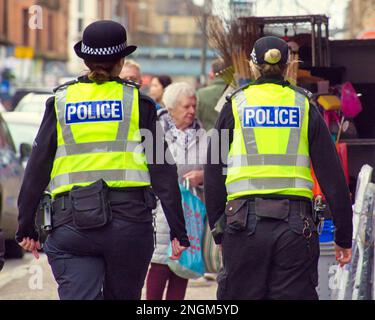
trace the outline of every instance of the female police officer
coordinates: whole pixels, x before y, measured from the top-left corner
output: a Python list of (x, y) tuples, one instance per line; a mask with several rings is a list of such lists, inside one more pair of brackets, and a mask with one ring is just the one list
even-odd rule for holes
[[(211, 228), (218, 227), (221, 215), (225, 212), (226, 226), (224, 234), (216, 235), (216, 243), (222, 243), (224, 267), (218, 278), (218, 299), (316, 299), (317, 265), (319, 254), (319, 240), (311, 214), (312, 184), (310, 159), (334, 217), (336, 229), (336, 255), (341, 264), (349, 263), (351, 257), (352, 213), (349, 193), (339, 159), (329, 133), (317, 109), (309, 103), (307, 94), (303, 89), (292, 87), (283, 77), (287, 69), (288, 55), (288, 44), (277, 37), (263, 37), (256, 42), (251, 57), (251, 66), (258, 79), (252, 84), (235, 92), (222, 110), (215, 129), (229, 129), (228, 141), (229, 153), (219, 147), (226, 145), (224, 140), (210, 146), (208, 150), (208, 164), (205, 169), (205, 191), (207, 210)], [(211, 154), (222, 153), (226, 156), (220, 164), (211, 163)], [(227, 166), (223, 172), (225, 162)]]
[(48, 237), (44, 248), (59, 288), (60, 299), (120, 299), (140, 299), (141, 291), (153, 251), (152, 211), (155, 200), (150, 190), (151, 185), (163, 204), (170, 227), (174, 259), (178, 259), (181, 253), (189, 244), (186, 233), (177, 180), (177, 174), (175, 165), (162, 164), (157, 165), (155, 160), (156, 150), (149, 152), (142, 149), (140, 129), (150, 130), (156, 142), (156, 109), (152, 100), (140, 94), (136, 87), (118, 79), (124, 63), (124, 57), (136, 50), (136, 46), (128, 46), (126, 42), (126, 30), (122, 25), (111, 21), (98, 21), (88, 26), (84, 31), (83, 40), (74, 47), (77, 55), (84, 60), (90, 71), (88, 75), (55, 89), (55, 97), (48, 100), (44, 119), (34, 144), (19, 197), (19, 227), (17, 239), (22, 247), (37, 254), (36, 250), (40, 247), (34, 227), (34, 219), (39, 200), (48, 184), (54, 199), (53, 232)]

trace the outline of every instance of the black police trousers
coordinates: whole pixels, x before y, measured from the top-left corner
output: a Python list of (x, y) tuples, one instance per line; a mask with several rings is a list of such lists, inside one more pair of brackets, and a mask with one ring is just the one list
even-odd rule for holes
[(89, 230), (78, 230), (71, 224), (64, 225), (55, 229), (48, 237), (44, 246), (44, 250), (47, 255), (53, 273), (58, 285), (58, 292), (61, 300), (94, 300), (98, 299), (115, 300), (140, 300), (144, 282), (154, 249), (152, 222), (139, 223), (113, 218), (109, 224), (100, 228)]
[(320, 252), (319, 245), (319, 238), (311, 217), (307, 219), (312, 231), (310, 238), (303, 234), (305, 224), (299, 212), (290, 212), (288, 221), (257, 217), (249, 205), (246, 230), (239, 231), (227, 226), (222, 240), (223, 267), (218, 276), (218, 284), (217, 299), (222, 300), (314, 300), (318, 299), (316, 288), (318, 284), (318, 261)]

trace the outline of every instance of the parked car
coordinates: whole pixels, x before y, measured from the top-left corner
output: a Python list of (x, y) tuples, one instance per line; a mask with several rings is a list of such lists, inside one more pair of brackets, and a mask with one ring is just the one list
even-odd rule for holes
[(22, 162), (23, 157), (28, 156), (24, 154), (24, 151), (20, 152), (20, 156), (17, 156), (17, 152), (9, 130), (2, 116), (0, 114), (0, 229), (2, 229), (6, 240), (6, 257), (13, 258), (21, 258), (23, 255), (23, 249), (15, 242), (15, 235), (18, 225), (18, 215), (17, 200), (24, 173)]
[(3, 104), (2, 104), (0, 100), (0, 112), (6, 112), (7, 111)]
[(32, 112), (8, 112), (2, 114), (3, 118), (5, 121), (8, 127), (17, 151), (18, 156), (21, 156), (21, 151), (24, 156), (23, 160), (25, 161), (24, 166), (25, 167), (27, 159), (27, 149), (31, 151), (32, 146), (39, 129), (41, 123), (43, 118), (41, 114)]
[(26, 88), (17, 88), (15, 92), (12, 97), (11, 104), (11, 109), (9, 110), (13, 111), (19, 103), (24, 97), (30, 93), (38, 94), (52, 95), (53, 93), (53, 89), (49, 88), (32, 88), (28, 87)]
[(45, 110), (46, 102), (48, 98), (52, 96), (52, 94), (44, 93), (32, 92), (34, 93), (29, 93), (22, 98), (17, 105), (14, 110), (16, 112), (33, 112), (38, 113), (43, 115)]

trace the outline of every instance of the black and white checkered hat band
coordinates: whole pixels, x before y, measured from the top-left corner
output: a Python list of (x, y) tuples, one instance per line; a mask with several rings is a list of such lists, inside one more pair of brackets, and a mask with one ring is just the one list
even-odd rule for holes
[(117, 46), (102, 48), (92, 48), (82, 43), (81, 50), (82, 53), (92, 55), (97, 55), (101, 56), (108, 55), (112, 55), (118, 53), (119, 53), (125, 50), (127, 46), (127, 44), (126, 42)]
[(251, 54), (251, 57), (254, 63), (257, 64), (258, 64), (258, 62), (255, 50), (254, 48)]

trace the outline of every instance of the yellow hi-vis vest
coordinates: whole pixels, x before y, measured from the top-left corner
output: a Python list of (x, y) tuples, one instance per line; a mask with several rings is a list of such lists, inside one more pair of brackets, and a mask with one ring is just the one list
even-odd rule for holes
[(258, 195), (273, 194), (289, 196), (300, 196), (312, 199), (313, 180), (311, 175), (308, 136), (309, 102), (306, 96), (288, 87), (284, 87), (276, 84), (267, 83), (259, 85), (251, 85), (245, 89), (238, 92), (232, 97), (232, 108), (235, 125), (232, 143), (228, 154), (226, 186), (229, 201), (247, 195)]
[(75, 186), (86, 186), (101, 179), (105, 180), (110, 187), (117, 188), (150, 186), (150, 177), (145, 154), (141, 142), (141, 134), (139, 130), (139, 97), (137, 88), (122, 84), (115, 81), (111, 81), (100, 85), (95, 83), (77, 83), (61, 87), (55, 92), (55, 107), (57, 118), (57, 150), (51, 175), (50, 188), (53, 196), (69, 191)]

